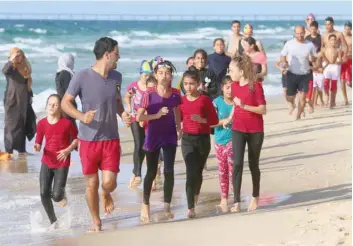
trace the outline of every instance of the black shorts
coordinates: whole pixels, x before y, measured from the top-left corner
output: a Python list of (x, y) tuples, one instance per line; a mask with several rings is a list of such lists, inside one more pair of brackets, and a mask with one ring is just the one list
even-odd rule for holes
[(286, 88), (286, 84), (287, 76), (284, 74), (282, 74), (281, 83), (282, 81), (282, 88)]
[(289, 71), (287, 73), (286, 80), (287, 96), (294, 96), (296, 95), (298, 91), (307, 93), (309, 89), (309, 81), (313, 75), (310, 73), (304, 75), (300, 75), (294, 74)]

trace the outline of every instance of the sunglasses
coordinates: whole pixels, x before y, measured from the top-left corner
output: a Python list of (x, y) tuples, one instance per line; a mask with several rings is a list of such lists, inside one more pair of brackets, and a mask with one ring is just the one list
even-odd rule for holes
[(158, 65), (157, 63), (157, 68), (166, 67), (166, 68), (171, 69), (171, 66), (165, 63), (159, 63)]

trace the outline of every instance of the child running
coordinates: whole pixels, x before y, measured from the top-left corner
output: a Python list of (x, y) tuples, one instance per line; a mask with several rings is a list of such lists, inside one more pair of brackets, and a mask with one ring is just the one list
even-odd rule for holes
[(188, 218), (193, 218), (196, 216), (195, 209), (195, 204), (197, 203), (201, 188), (203, 178), (202, 173), (208, 157), (211, 147), (210, 140), (211, 126), (218, 124), (218, 119), (217, 114), (210, 98), (200, 93), (198, 89), (201, 83), (200, 76), (198, 71), (186, 71), (183, 75), (183, 84), (186, 94), (182, 99), (182, 104), (180, 108), (183, 121), (183, 134), (181, 144), (182, 153), (186, 166), (186, 191), (188, 206)]
[[(41, 149), (43, 138), (45, 138), (45, 142), (40, 173), (40, 193), (43, 206), (49, 218), (51, 224), (54, 224), (57, 220), (54, 210), (52, 200), (59, 203), (60, 206), (64, 207), (67, 202), (65, 195), (65, 189), (70, 163), (70, 154), (78, 145), (77, 135), (78, 133), (77, 129), (69, 119), (62, 117), (61, 108), (60, 109), (61, 100), (60, 96), (56, 94), (53, 94), (48, 97), (46, 108), (47, 112), (47, 116), (38, 122), (36, 139), (34, 147), (34, 151), (39, 152)], [(70, 144), (71, 139), (73, 139), (72, 143)]]
[(219, 180), (221, 192), (221, 203), (217, 206), (223, 214), (229, 211), (228, 206), (228, 202), (229, 186), (232, 181), (232, 175), (234, 156), (233, 158), (232, 143), (232, 132), (230, 126), (224, 127), (223, 126), (224, 121), (228, 118), (232, 110), (233, 104), (231, 92), (231, 87), (232, 81), (231, 77), (227, 75), (223, 80), (221, 88), (224, 95), (216, 98), (213, 102), (215, 108), (219, 119), (219, 123), (212, 127), (215, 127), (215, 148), (216, 156), (218, 163)]
[(251, 174), (253, 186), (252, 199), (247, 211), (252, 211), (258, 208), (260, 187), (260, 177), (259, 160), (264, 138), (264, 128), (263, 115), (266, 114), (266, 103), (263, 89), (261, 83), (257, 83), (253, 69), (251, 58), (246, 55), (241, 56), (237, 56), (233, 58), (229, 68), (229, 74), (234, 82), (231, 89), (234, 105), (230, 117), (222, 125), (227, 126), (232, 120), (232, 147), (234, 155), (234, 164), (232, 177), (234, 190), (234, 205), (231, 209), (231, 212), (240, 212), (240, 195), (244, 162), (245, 148), (247, 144), (248, 147), (248, 155), (249, 167)]
[(143, 60), (139, 69), (140, 79), (137, 81), (133, 82), (127, 87), (127, 91), (125, 97), (125, 102), (127, 106), (127, 111), (131, 116), (131, 129), (134, 141), (134, 146), (133, 163), (134, 161), (133, 175), (129, 183), (129, 188), (134, 188), (140, 185), (142, 181), (141, 177), (141, 173), (142, 165), (145, 155), (143, 148), (144, 141), (145, 137), (145, 133), (144, 128), (140, 126), (139, 122), (136, 121), (136, 114), (141, 102), (142, 96), (147, 90), (147, 80), (153, 72), (152, 65), (150, 61)]
[[(181, 96), (179, 90), (172, 88), (171, 86), (173, 75), (176, 70), (172, 63), (168, 61), (164, 61), (157, 64), (154, 69), (155, 73), (154, 75), (157, 81), (157, 86), (148, 90), (143, 96), (141, 105), (137, 114), (137, 121), (148, 121), (147, 133), (145, 138), (144, 149), (146, 151), (147, 171), (144, 181), (143, 200), (140, 218), (142, 222), (150, 222), (150, 205), (149, 203), (152, 185), (157, 173), (160, 150), (163, 149), (164, 159), (164, 211), (166, 218), (174, 218), (174, 215), (171, 211), (171, 202), (174, 184), (174, 167), (177, 142), (181, 135), (180, 118), (180, 111), (178, 107), (181, 103)], [(145, 113), (147, 110), (147, 116)]]

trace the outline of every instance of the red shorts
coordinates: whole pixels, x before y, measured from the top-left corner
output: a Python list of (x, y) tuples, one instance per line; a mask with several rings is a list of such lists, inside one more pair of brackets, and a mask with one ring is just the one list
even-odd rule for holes
[(342, 63), (341, 70), (341, 81), (350, 82), (352, 82), (352, 60), (351, 59), (347, 60), (343, 65)]
[(119, 172), (120, 158), (121, 153), (120, 142), (119, 138), (113, 140), (95, 141), (91, 141), (79, 140), (79, 154), (81, 159), (83, 174), (85, 175), (89, 175), (97, 173), (98, 169), (112, 172), (117, 173)]

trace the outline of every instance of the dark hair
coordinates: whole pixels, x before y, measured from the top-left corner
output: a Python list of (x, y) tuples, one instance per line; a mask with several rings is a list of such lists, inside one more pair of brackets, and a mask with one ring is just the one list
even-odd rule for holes
[(188, 70), (189, 71), (197, 71), (198, 73), (198, 69), (193, 65), (189, 67)]
[(310, 25), (310, 27), (316, 27), (314, 28), (318, 29), (318, 25), (319, 26), (317, 21), (312, 21)]
[(334, 24), (334, 19), (330, 16), (326, 18), (325, 21), (325, 22), (329, 22), (333, 24)]
[(183, 77), (183, 82), (186, 77), (187, 77), (192, 79), (196, 81), (198, 82), (196, 83), (200, 83), (200, 76), (198, 72), (196, 71), (192, 71), (188, 70), (184, 72)]
[(348, 26), (348, 27), (352, 28), (352, 22), (351, 21), (347, 21), (344, 23), (344, 27)]
[(233, 20), (232, 22), (232, 26), (233, 24), (237, 24), (241, 25), (240, 21), (236, 20)]
[(96, 59), (96, 60), (100, 60), (104, 55), (107, 51), (109, 53), (113, 51), (114, 49), (118, 44), (119, 43), (115, 40), (111, 38), (107, 37), (103, 37), (96, 41), (93, 52), (94, 52)]
[(149, 76), (147, 80), (146, 81), (146, 85), (148, 83), (152, 83), (157, 84), (157, 81), (155, 77), (153, 76)]
[(207, 53), (204, 49), (197, 49), (194, 53), (194, 57), (195, 59), (196, 55), (200, 53), (203, 57), (205, 60), (206, 65), (207, 63), (208, 56)]
[(252, 58), (245, 54), (241, 55), (236, 55), (232, 58), (232, 62), (234, 62), (239, 69), (243, 71), (243, 75), (245, 79), (249, 81), (249, 88), (252, 92), (254, 89), (254, 81), (256, 80), (255, 73), (253, 68), (253, 64), (251, 59)]
[(190, 57), (186, 60), (186, 66), (190, 60), (195, 58), (192, 56)]
[(256, 40), (252, 37), (248, 37), (243, 40), (245, 41), (250, 45), (254, 45), (254, 50), (258, 52), (260, 51), (256, 43)]
[(338, 37), (334, 34), (330, 34), (332, 35), (329, 35), (328, 39), (331, 39), (333, 36), (336, 40), (337, 38)]
[(217, 41), (221, 41), (223, 44), (224, 45), (225, 44), (225, 40), (222, 38), (216, 38), (215, 40), (214, 38), (213, 45), (214, 47)]
[(230, 82), (233, 82), (231, 77), (228, 75), (227, 75), (223, 78), (222, 83), (222, 87)]
[(166, 60), (163, 61), (159, 63), (155, 66), (154, 70), (155, 74), (157, 72), (159, 67), (165, 65), (166, 67), (167, 65), (170, 70), (172, 74), (176, 73), (177, 71), (175, 67), (170, 61)]

